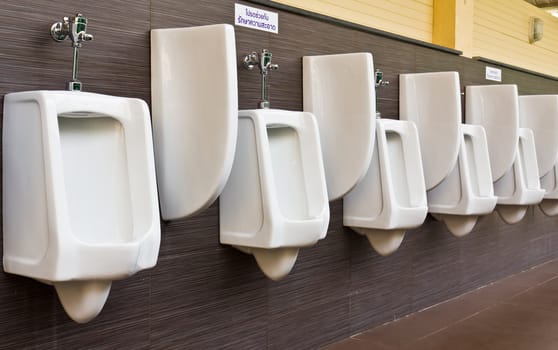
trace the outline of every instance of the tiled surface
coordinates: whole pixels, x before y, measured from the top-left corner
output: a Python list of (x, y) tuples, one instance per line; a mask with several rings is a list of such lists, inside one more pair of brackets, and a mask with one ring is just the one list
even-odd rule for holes
[(481, 288), (395, 321), (352, 336), (352, 337), (323, 348), (327, 350), (357, 350), (361, 349), (404, 350), (418, 349), (439, 350), (452, 349), (467, 350), (488, 349), (492, 350), (509, 349), (519, 350), (544, 349), (558, 349), (558, 259), (549, 262)]
[[(453, 238), (443, 225), (428, 217), (424, 225), (407, 233), (400, 249), (389, 257), (381, 257), (373, 251), (366, 239), (343, 227), (342, 199), (330, 203), (331, 215), (327, 238), (313, 247), (303, 248), (292, 273), (280, 282), (267, 281), (252, 258), (220, 243), (218, 203), (190, 218), (163, 223), (159, 262), (155, 268), (115, 283), (105, 308), (97, 318), (85, 325), (74, 324), (64, 313), (52, 288), (30, 279), (0, 273), (0, 349), (290, 349), (314, 349), (403, 316), (535, 265), (558, 257), (558, 229), (553, 218), (544, 217), (538, 209), (530, 209), (526, 218), (518, 225), (506, 225), (494, 214), (481, 218), (471, 234), (460, 239)], [(243, 0), (125, 0), (121, 1), (101, 0), (0, 0), (0, 103), (5, 93), (26, 90), (63, 88), (71, 73), (72, 50), (69, 42), (62, 44), (52, 41), (48, 31), (52, 23), (79, 10), (90, 19), (88, 29), (96, 38), (82, 47), (79, 76), (86, 91), (150, 99), (150, 81), (149, 30), (155, 28), (186, 27), (233, 22), (235, 1), (263, 8)], [(271, 107), (292, 110), (302, 109), (302, 56), (354, 52), (372, 52), (375, 65), (392, 84), (379, 90), (379, 109), (384, 117), (398, 118), (398, 75), (407, 72), (451, 70), (461, 72), (461, 84), (485, 84), (483, 63), (347, 28), (279, 10), (280, 30), (277, 35), (235, 26), (237, 56), (267, 48), (281, 68), (270, 76)], [(518, 83), (520, 93), (558, 93), (558, 82), (503, 68), (504, 83)], [(258, 100), (260, 85), (258, 73), (238, 69), (239, 105), (241, 109), (254, 108)], [(431, 332), (433, 326), (453, 321), (481, 300), (476, 299), (454, 310), (450, 318), (441, 318), (435, 312), (423, 314), (436, 321), (428, 322), (415, 332)], [(522, 289), (524, 285), (508, 282), (510, 290)], [(537, 297), (526, 295), (532, 304), (538, 302)]]

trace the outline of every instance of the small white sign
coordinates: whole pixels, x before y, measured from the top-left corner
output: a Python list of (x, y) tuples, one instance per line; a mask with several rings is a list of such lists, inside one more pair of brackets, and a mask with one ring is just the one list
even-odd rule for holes
[(241, 26), (273, 33), (278, 33), (278, 13), (268, 11), (247, 6), (240, 4), (235, 4), (235, 25)]
[(502, 76), (501, 69), (490, 67), (486, 66), (485, 75), (485, 79), (488, 80), (500, 82), (502, 81)]

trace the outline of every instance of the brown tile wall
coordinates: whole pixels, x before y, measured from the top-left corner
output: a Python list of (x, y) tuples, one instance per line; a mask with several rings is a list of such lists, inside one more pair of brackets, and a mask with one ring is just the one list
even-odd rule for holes
[[(302, 250), (293, 272), (281, 282), (272, 282), (263, 277), (252, 258), (218, 243), (218, 205), (188, 219), (162, 224), (162, 245), (157, 267), (115, 283), (107, 304), (99, 317), (85, 325), (76, 325), (66, 317), (52, 288), (27, 278), (0, 273), (0, 349), (311, 349), (343, 338), (370, 327), (410, 313), (558, 256), (557, 219), (544, 217), (538, 209), (530, 209), (522, 222), (514, 226), (506, 225), (494, 214), (482, 218), (473, 232), (463, 239), (452, 238), (443, 225), (429, 218), (421, 228), (409, 232), (400, 250), (385, 259), (372, 251), (366, 240), (342, 226), (342, 201), (331, 202), (331, 219), (328, 238), (313, 247)], [(95, 0), (1, 0), (0, 5), (0, 95), (22, 90), (63, 88), (71, 73), (71, 50), (69, 43), (59, 44), (51, 41), (48, 29), (55, 20), (80, 10), (90, 19), (89, 31), (96, 37), (82, 49), (80, 76), (87, 91), (150, 99), (149, 32), (150, 28), (181, 27), (233, 22), (235, 1), (227, 0)], [(302, 109), (301, 56), (306, 55), (367, 51), (374, 53), (375, 66), (382, 69), (392, 85), (379, 91), (379, 108), (385, 117), (396, 117), (398, 113), (398, 73), (455, 70), (460, 73), (462, 84), (484, 84), (484, 63), (324, 22), (280, 10), (280, 35), (236, 27), (238, 55), (268, 47), (281, 68), (271, 76), (272, 107), (295, 110)], [(520, 93), (558, 93), (558, 82), (503, 68), (504, 83), (518, 83)], [(240, 108), (254, 108), (258, 95), (258, 74), (239, 70)]]

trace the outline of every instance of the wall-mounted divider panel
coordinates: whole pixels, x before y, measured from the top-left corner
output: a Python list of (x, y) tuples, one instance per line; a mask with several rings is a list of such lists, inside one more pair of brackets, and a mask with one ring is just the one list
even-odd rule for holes
[(228, 182), (220, 197), (220, 243), (229, 244), (242, 251), (253, 255), (264, 274), (275, 281), (286, 276), (291, 270), (296, 260), (299, 248), (315, 244), (319, 240), (325, 238), (329, 221), (329, 209), (317, 123), (311, 113), (268, 109), (239, 111), (239, 132), (233, 168)]
[(400, 246), (405, 230), (422, 224), (427, 212), (426, 200), (416, 126), (409, 122), (376, 119), (375, 96), (375, 84), (373, 60), (371, 53), (350, 53), (334, 55), (308, 56), (303, 58), (304, 109), (315, 114), (318, 121), (330, 200), (344, 196), (344, 224), (359, 233), (367, 236), (373, 248), (383, 255), (390, 254)]
[(486, 137), (484, 130), (478, 127), (461, 124), (461, 102), (459, 77), (457, 72), (437, 72), (431, 73), (400, 74), (400, 119), (416, 122), (418, 129), (424, 170), (428, 204), (428, 210), (435, 218), (444, 221), (450, 232), (459, 237), (471, 232), (479, 216), (491, 213), (496, 205), (496, 198), (493, 193)]
[(168, 220), (183, 218), (206, 208), (214, 202), (224, 187), (230, 173), (234, 156), (238, 121), (238, 101), (235, 40), (234, 29), (231, 25), (219, 24), (206, 26), (186, 28), (156, 29), (151, 31), (151, 69), (153, 126), (157, 172), (162, 218)]
[(4, 249), (3, 266), (6, 272), (22, 275), (53, 285), (65, 310), (72, 319), (80, 323), (88, 322), (100, 312), (110, 291), (111, 281), (125, 278), (141, 270), (155, 266), (158, 254), (160, 239), (160, 227), (149, 111), (145, 101), (82, 92), (60, 91), (32, 91), (9, 94), (5, 96), (3, 127), (3, 238)]
[(303, 90), (304, 110), (315, 115), (320, 129), (320, 140), (323, 154), (329, 201), (341, 198), (347, 193), (364, 177), (371, 161), (374, 144), (376, 119), (375, 114), (376, 110), (375, 101), (374, 72), (373, 59), (371, 53), (351, 53), (335, 55), (311, 56), (303, 56)]
[(482, 125), (486, 129), (492, 177), (494, 184), (494, 192), (498, 199), (496, 209), (502, 219), (507, 223), (511, 224), (519, 222), (524, 216), (528, 206), (539, 203), (542, 199), (545, 191), (540, 188), (538, 170), (533, 133), (530, 129), (519, 128), (519, 105), (516, 85), (489, 85), (485, 86), (467, 86), (466, 91), (466, 121), (471, 124)]
[(558, 154), (558, 95), (530, 95), (530, 96), (519, 96), (519, 119), (520, 127), (528, 128), (532, 130), (534, 134), (538, 168), (541, 186), (545, 191), (543, 199), (539, 206), (543, 213), (549, 216), (558, 215), (558, 172), (557, 168)]

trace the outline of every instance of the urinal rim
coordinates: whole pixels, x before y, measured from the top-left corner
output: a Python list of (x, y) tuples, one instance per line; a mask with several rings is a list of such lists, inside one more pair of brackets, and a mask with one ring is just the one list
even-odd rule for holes
[[(393, 193), (394, 185), (390, 173), (391, 167), (385, 166), (385, 161), (390, 159), (384, 144), (388, 145), (386, 136), (387, 132), (392, 132), (396, 133), (400, 136), (403, 143), (402, 147), (406, 148), (405, 141), (410, 142), (404, 136), (402, 131), (414, 130), (412, 135), (418, 145), (418, 139), (416, 127), (412, 121), (388, 119), (378, 119), (377, 122), (375, 147), (373, 152), (378, 152), (378, 164), (380, 175), (381, 199), (382, 203), (377, 215), (373, 217), (349, 216), (344, 214), (343, 219), (343, 225), (354, 230), (363, 229), (372, 229), (384, 231), (408, 230), (420, 226), (426, 217), (428, 208), (427, 206), (426, 193), (423, 180), (418, 182), (423, 185), (419, 192), (423, 197), (423, 201), (415, 206), (398, 205), (394, 206), (392, 202), (388, 200), (390, 193), (394, 197)], [(392, 212), (403, 212), (422, 213), (422, 219), (415, 223), (395, 226), (391, 223)], [(415, 152), (420, 165), (420, 148), (408, 146), (409, 152)], [(404, 130), (398, 130), (393, 126), (403, 126)], [(380, 222), (380, 225), (372, 227), (369, 225)], [(422, 168), (417, 175), (422, 177)], [(368, 169), (367, 175), (372, 170)], [(390, 217), (385, 217), (387, 212)], [(392, 208), (397, 208), (395, 211)]]
[[(319, 144), (319, 136), (311, 131), (318, 128), (314, 117), (310, 112), (292, 111), (277, 109), (252, 109), (239, 111), (239, 118), (247, 118), (251, 120), (254, 126), (259, 175), (261, 188), (264, 222), (272, 220), (277, 214), (281, 215), (281, 222), (295, 223), (322, 222), (325, 215), (329, 220), (329, 204), (325, 184), (325, 177)], [(274, 175), (271, 163), (271, 156), (269, 152), (269, 142), (267, 131), (269, 124), (278, 124), (293, 129), (297, 135), (301, 160), (304, 176), (304, 186), (308, 186), (306, 179), (308, 175), (308, 168), (318, 169), (321, 186), (320, 197), (315, 201), (321, 201), (324, 206), (314, 215), (307, 214), (305, 218), (299, 220), (291, 219), (284, 215), (280, 208), (274, 189)], [(309, 150), (302, 146), (301, 142), (303, 138), (301, 134), (309, 135), (304, 139), (308, 142), (308, 137), (312, 138), (315, 148), (319, 153), (317, 157), (308, 154)], [(317, 166), (311, 166), (304, 158), (319, 162)], [(307, 118), (312, 125), (305, 128), (307, 122), (301, 118)], [(304, 193), (308, 206), (310, 199), (308, 193)], [(266, 228), (260, 227), (260, 231)], [(288, 115), (287, 119), (284, 114)]]
[[(101, 248), (120, 247), (137, 248), (153, 234), (160, 234), (159, 211), (154, 167), (152, 135), (149, 117), (149, 110), (145, 101), (139, 99), (106, 95), (94, 93), (87, 93), (68, 91), (69, 96), (76, 96), (83, 100), (103, 98), (112, 104), (97, 103), (88, 105), (87, 109), (76, 110), (65, 105), (67, 101), (56, 97), (55, 101), (48, 101), (49, 94), (46, 90), (43, 103), (45, 107), (43, 125), (43, 132), (51, 143), (47, 145), (43, 144), (43, 150), (48, 146), (51, 151), (45, 151), (45, 174), (51, 174), (52, 205), (56, 206), (56, 210), (65, 222), (51, 223), (61, 230), (66, 230), (75, 242), (84, 246)], [(136, 224), (140, 213), (133, 209), (138, 206), (132, 203), (131, 217), (133, 226), (130, 241), (115, 243), (92, 243), (83, 241), (74, 235), (68, 215), (66, 187), (63, 172), (61, 166), (51, 166), (51, 162), (62, 164), (62, 151), (60, 130), (58, 126), (59, 115), (77, 112), (97, 114), (116, 120), (123, 128), (127, 167), (130, 167), (129, 159), (139, 156), (143, 159), (137, 163), (144, 167), (150, 189), (138, 192), (148, 196), (142, 201), (153, 204), (145, 209), (150, 212), (149, 221), (145, 223), (145, 229), (139, 230)], [(135, 139), (141, 139), (147, 141), (143, 148), (129, 147), (130, 132), (136, 132)], [(145, 113), (136, 113), (132, 119), (124, 114), (130, 107), (130, 103), (138, 103)], [(128, 181), (131, 186), (138, 181), (131, 181), (131, 177), (137, 177), (137, 171), (127, 171)], [(122, 110), (115, 114), (110, 108), (113, 104), (118, 104)], [(56, 214), (49, 211), (49, 222), (56, 219)], [(66, 91), (54, 91), (55, 95), (66, 96)], [(50, 153), (56, 159), (49, 158)], [(130, 155), (130, 150), (135, 155)], [(88, 118), (85, 116), (77, 118)]]

